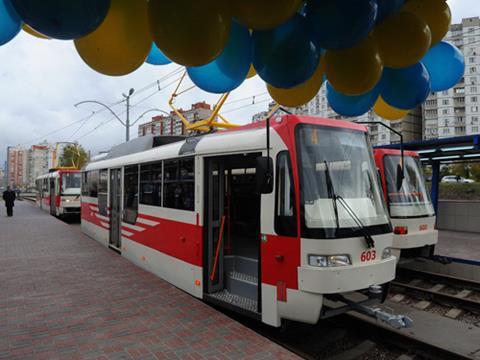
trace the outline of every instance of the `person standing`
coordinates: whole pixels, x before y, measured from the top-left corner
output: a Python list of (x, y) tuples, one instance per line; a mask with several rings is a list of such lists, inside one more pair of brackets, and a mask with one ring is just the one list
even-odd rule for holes
[(3, 192), (3, 200), (5, 201), (5, 205), (7, 210), (7, 216), (11, 217), (12, 215), (13, 217), (13, 212), (14, 202), (16, 198), (16, 196), (15, 192), (11, 190), (10, 186), (7, 186), (7, 190)]

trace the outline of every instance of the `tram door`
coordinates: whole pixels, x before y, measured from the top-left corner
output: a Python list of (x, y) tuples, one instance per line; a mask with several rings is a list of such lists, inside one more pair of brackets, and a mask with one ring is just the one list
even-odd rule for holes
[(110, 194), (110, 237), (109, 242), (110, 246), (120, 250), (121, 244), (121, 169), (110, 169), (110, 179), (109, 184)]
[(207, 183), (207, 207), (206, 211), (207, 217), (208, 265), (209, 272), (208, 275), (208, 293), (213, 293), (224, 289), (224, 246), (223, 241), (218, 245), (221, 228), (222, 218), (224, 214), (225, 169), (222, 159), (206, 159)]
[(56, 198), (55, 183), (55, 179), (51, 178), (52, 179), (49, 179), (50, 201), (50, 214), (56, 216)]

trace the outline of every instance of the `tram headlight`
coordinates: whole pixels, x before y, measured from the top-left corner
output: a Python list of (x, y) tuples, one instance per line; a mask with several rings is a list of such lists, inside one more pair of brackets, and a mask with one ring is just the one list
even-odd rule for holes
[(351, 265), (351, 260), (349, 255), (308, 255), (308, 262), (310, 266), (323, 267), (331, 267), (346, 266)]
[(388, 258), (392, 256), (391, 250), (392, 249), (388, 247), (384, 249), (382, 253), (382, 259), (384, 259)]

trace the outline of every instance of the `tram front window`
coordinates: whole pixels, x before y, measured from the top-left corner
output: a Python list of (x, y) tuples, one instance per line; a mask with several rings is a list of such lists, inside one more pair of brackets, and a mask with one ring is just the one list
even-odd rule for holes
[(362, 236), (366, 227), (371, 235), (391, 232), (390, 223), (376, 176), (376, 169), (366, 133), (356, 130), (308, 125), (301, 125), (297, 130), (296, 136), (299, 162), (302, 222), (302, 236), (310, 238), (340, 238)]
[(81, 181), (81, 174), (79, 173), (64, 173), (62, 176), (62, 194), (67, 195), (80, 195)]
[(396, 177), (397, 167), (400, 163), (401, 157), (397, 155), (388, 155), (384, 157), (385, 175), (387, 186), (387, 192), (391, 218), (420, 217), (434, 216), (434, 209), (430, 199), (429, 193), (426, 189), (425, 182), (418, 157), (404, 156), (404, 178), (402, 183), (402, 187), (398, 190), (396, 186)]

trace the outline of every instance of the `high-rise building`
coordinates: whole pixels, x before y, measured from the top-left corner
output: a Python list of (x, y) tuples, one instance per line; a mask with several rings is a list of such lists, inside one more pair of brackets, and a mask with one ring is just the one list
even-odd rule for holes
[(414, 110), (410, 111), (408, 115), (402, 119), (394, 121), (388, 121), (381, 118), (372, 111), (370, 111), (361, 116), (355, 117), (345, 117), (338, 114), (329, 106), (326, 94), (326, 87), (324, 83), (316, 97), (303, 106), (295, 108), (289, 108), (289, 111), (294, 113), (333, 119), (339, 119), (358, 122), (375, 122), (375, 124), (367, 124), (371, 141), (374, 146), (400, 142), (400, 137), (386, 127), (378, 124), (380, 122), (390, 127), (396, 131), (402, 134), (404, 142), (422, 139), (422, 113), (420, 107)]
[[(186, 135), (186, 130), (184, 124), (176, 113), (172, 111), (168, 116), (159, 115), (154, 117), (148, 123), (140, 124), (138, 128), (138, 137), (150, 134), (157, 135)], [(210, 104), (203, 102), (199, 102), (191, 105), (191, 109), (187, 110), (179, 109), (178, 111), (190, 122), (194, 122), (207, 119), (210, 117), (213, 111)]]
[(27, 185), (28, 153), (27, 149), (20, 146), (14, 147), (10, 145), (7, 149), (7, 176), (6, 174), (7, 181), (7, 185), (18, 187), (24, 187)]
[(3, 168), (0, 168), (0, 188), (3, 188), (5, 185), (5, 172)]
[(14, 147), (12, 146), (7, 148), (6, 184), (23, 188), (35, 186), (35, 179), (39, 176), (47, 173), (52, 166), (54, 149), (52, 145), (51, 145), (46, 142), (31, 146), (30, 149), (19, 146)]
[(476, 134), (480, 133), (480, 17), (464, 18), (460, 24), (452, 24), (446, 38), (446, 40), (458, 47), (463, 53), (465, 60), (465, 74), (461, 81), (453, 88), (445, 91), (433, 93), (428, 98), (423, 107), (424, 120), (424, 139), (440, 138)]
[(28, 180), (27, 182), (28, 186), (34, 186), (36, 178), (48, 172), (50, 167), (52, 166), (53, 156), (53, 149), (51, 145), (46, 142), (36, 145), (34, 145), (29, 149), (28, 154), (28, 171), (27, 169)]

